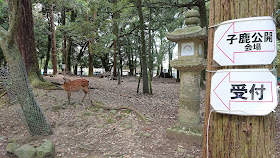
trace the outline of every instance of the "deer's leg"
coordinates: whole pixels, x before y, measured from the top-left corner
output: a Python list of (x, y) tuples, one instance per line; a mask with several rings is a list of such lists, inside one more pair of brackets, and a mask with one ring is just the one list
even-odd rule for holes
[(88, 89), (89, 100), (91, 103), (90, 96), (90, 91)]
[(69, 91), (67, 92), (68, 98), (68, 104), (70, 104), (70, 102), (71, 92)]
[(82, 102), (83, 102), (85, 97), (88, 92), (89, 94), (89, 91), (87, 87), (86, 87), (82, 89), (84, 93), (84, 98), (83, 96)]

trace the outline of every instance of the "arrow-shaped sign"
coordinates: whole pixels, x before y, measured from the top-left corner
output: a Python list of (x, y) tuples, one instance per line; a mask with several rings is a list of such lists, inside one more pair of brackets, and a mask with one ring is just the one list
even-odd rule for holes
[[(231, 78), (231, 72), (228, 72), (226, 75), (213, 91), (215, 94), (228, 110), (230, 110), (231, 102), (238, 102), (242, 103), (249, 102), (273, 102), (272, 87), (272, 81), (232, 81)], [(230, 96), (222, 98), (220, 97), (222, 92), (222, 94), (226, 93), (223, 91), (224, 87), (226, 87), (231, 91)], [(255, 96), (257, 92), (257, 95), (261, 95), (258, 100)], [(222, 87), (223, 85), (222, 91), (219, 91), (219, 87)], [(267, 95), (268, 97), (263, 98), (264, 94), (265, 96)], [(249, 97), (248, 98), (248, 94), (250, 93)], [(255, 90), (257, 89), (258, 91)], [(220, 94), (218, 93), (221, 92)]]
[[(275, 30), (256, 30), (238, 31), (240, 32), (235, 31), (235, 23), (233, 22), (228, 29), (224, 34), (216, 45), (225, 56), (233, 63), (235, 63), (235, 56), (237, 53), (241, 53), (268, 52), (275, 52), (275, 42), (269, 42), (265, 43), (262, 38), (265, 36), (265, 33), (270, 34), (275, 34)], [(255, 47), (257, 47), (256, 44), (257, 42), (252, 43), (252, 39), (253, 40), (253, 42), (255, 37), (256, 41), (262, 41), (258, 43), (260, 44), (261, 43), (266, 44), (266, 47), (263, 49), (260, 48), (260, 50), (256, 49), (249, 48), (250, 46), (254, 47), (254, 43), (255, 43)], [(244, 43), (240, 43), (237, 41), (235, 42), (239, 44), (232, 44), (236, 41), (231, 41), (233, 40), (240, 40)], [(240, 38), (240, 35), (242, 35), (242, 38), (244, 38), (244, 40), (242, 39), (237, 39)], [(223, 44), (226, 43), (222, 41), (226, 41), (230, 44)], [(236, 38), (233, 37), (233, 39), (232, 39), (232, 35), (233, 36), (237, 36)], [(248, 45), (248, 48), (245, 46)], [(235, 46), (238, 45), (238, 47)], [(241, 33), (246, 33), (244, 34)], [(254, 37), (252, 36), (255, 35)], [(245, 37), (248, 36), (250, 37)]]
[(255, 18), (250, 18), (233, 20), (224, 22), (218, 28), (215, 33), (214, 40), (214, 52), (213, 59), (223, 66), (230, 65), (249, 65), (270, 64), (276, 56), (276, 40), (275, 25), (271, 17), (253, 17)]
[(243, 113), (254, 115), (265, 115), (272, 111), (276, 107), (277, 103), (276, 94), (276, 80), (274, 76), (269, 70), (265, 69), (266, 70), (260, 69), (256, 70), (252, 69), (238, 70), (220, 70), (212, 77), (211, 90), (211, 98), (210, 102), (214, 109), (218, 111), (223, 111), (226, 113), (238, 114)]

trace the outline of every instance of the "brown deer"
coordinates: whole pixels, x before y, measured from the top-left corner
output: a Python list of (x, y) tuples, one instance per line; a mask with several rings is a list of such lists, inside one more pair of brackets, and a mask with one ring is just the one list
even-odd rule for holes
[(68, 97), (68, 103), (70, 104), (71, 91), (72, 92), (77, 92), (81, 90), (82, 89), (84, 93), (84, 98), (83, 96), (82, 102), (83, 102), (86, 95), (87, 94), (89, 94), (89, 101), (90, 99), (90, 92), (88, 88), (89, 84), (89, 81), (85, 79), (78, 79), (71, 81), (70, 79), (64, 78), (62, 79), (64, 79), (64, 83), (62, 87), (67, 93)]

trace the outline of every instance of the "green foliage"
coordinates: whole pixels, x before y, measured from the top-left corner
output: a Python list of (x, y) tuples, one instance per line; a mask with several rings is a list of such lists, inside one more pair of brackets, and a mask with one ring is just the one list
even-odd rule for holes
[[(0, 0), (0, 27), (2, 27), (7, 30), (9, 26), (8, 21), (9, 19), (8, 10), (9, 12), (8, 5), (5, 0)], [(0, 47), (0, 65), (4, 65), (2, 64), (5, 63), (5, 58), (3, 53)]]
[(1, 26), (5, 29), (7, 30), (8, 28), (9, 17), (8, 12), (9, 11), (8, 4), (4, 1), (6, 0), (0, 0), (0, 26)]
[(48, 20), (43, 14), (39, 14), (41, 13), (35, 11), (34, 13), (33, 11), (34, 26), (35, 44), (36, 42), (37, 54), (40, 62), (41, 61), (45, 58), (45, 57), (48, 50), (48, 35), (50, 34), (49, 29)]
[[(113, 32), (114, 22), (118, 24), (119, 48), (120, 52), (118, 52), (122, 57), (123, 61), (123, 65), (127, 65), (129, 52), (133, 59), (138, 58), (135, 63), (139, 63), (140, 50), (139, 29), (139, 19), (137, 10), (135, 4), (135, 0), (117, 0), (117, 4), (113, 4), (113, 0), (51, 0), (33, 0), (34, 9), (33, 9), (35, 33), (38, 55), (42, 62), (45, 61), (48, 44), (49, 25), (48, 12), (49, 4), (54, 3), (55, 5), (54, 12), (55, 12), (57, 48), (58, 62), (61, 62), (62, 58), (62, 40), (63, 36), (71, 38), (73, 42), (73, 50), (71, 58), (71, 61), (73, 65), (77, 64), (82, 67), (88, 67), (88, 58), (89, 48), (86, 49), (79, 62), (77, 58), (80, 52), (81, 47), (86, 43), (90, 41), (94, 41), (93, 47), (91, 48), (94, 53), (94, 67), (100, 67), (101, 65), (100, 57), (108, 56), (109, 61), (109, 65), (113, 57), (113, 39), (117, 39)], [(143, 1), (142, 7), (144, 19), (145, 35), (146, 44), (148, 45), (148, 36), (147, 32), (149, 21), (149, 16), (150, 10), (149, 6), (154, 6), (151, 10), (151, 24), (153, 40), (156, 44), (157, 48), (153, 47), (153, 52), (158, 52), (153, 54), (154, 62), (159, 64), (163, 61), (165, 54), (175, 47), (175, 43), (168, 41), (165, 37), (166, 33), (174, 31), (177, 28), (184, 26), (184, 9), (175, 7), (171, 5), (176, 1), (162, 0), (160, 4), (158, 0), (151, 0), (149, 1)], [(64, 9), (66, 13), (66, 25), (61, 25), (62, 17), (61, 16)], [(191, 0), (180, 0), (176, 3), (182, 4), (194, 3), (197, 1)], [(0, 5), (0, 13), (5, 12), (3, 5)], [(116, 12), (117, 14), (117, 18), (115, 22), (112, 15)], [(0, 14), (0, 20), (6, 14)], [(0, 0), (0, 4), (5, 3), (5, 0)], [(96, 19), (94, 19), (94, 13), (96, 13)], [(75, 13), (75, 18), (72, 17)], [(209, 5), (207, 2), (206, 7)]]

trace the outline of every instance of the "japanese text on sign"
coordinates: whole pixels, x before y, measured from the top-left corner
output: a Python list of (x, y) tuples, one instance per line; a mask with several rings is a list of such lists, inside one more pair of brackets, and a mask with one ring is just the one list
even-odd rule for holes
[[(252, 84), (248, 91), (247, 87), (246, 89), (247, 84), (231, 84), (232, 88), (231, 87), (230, 92), (234, 94), (235, 95), (231, 97), (231, 99), (235, 99), (250, 100), (254, 101), (255, 100), (263, 100), (264, 96), (264, 91), (267, 89), (264, 86), (264, 84), (260, 84), (260, 87), (258, 88), (257, 89), (256, 84)], [(250, 97), (246, 96), (246, 93), (249, 93), (250, 95)], [(256, 96), (258, 97), (255, 97)]]
[(277, 101), (276, 82), (275, 76), (267, 69), (237, 69), (231, 70), (230, 68), (226, 70), (219, 70), (213, 75), (211, 83), (211, 90), (210, 103), (215, 110), (223, 113), (243, 115), (265, 115), (272, 111), (277, 105)]
[(272, 17), (253, 17), (251, 18), (237, 19), (226, 21), (222, 23), (218, 27), (215, 32), (214, 41), (213, 59), (221, 66), (240, 65), (256, 65), (271, 64), (275, 58), (277, 53), (276, 46), (276, 28)]
[(248, 33), (232, 34), (226, 35), (228, 36), (227, 40), (231, 46), (234, 42), (238, 42), (239, 44), (243, 44), (243, 43), (247, 44), (244, 46), (244, 51), (261, 51), (262, 49), (262, 43), (269, 42), (273, 43), (273, 33), (271, 32), (256, 32), (252, 33)]

